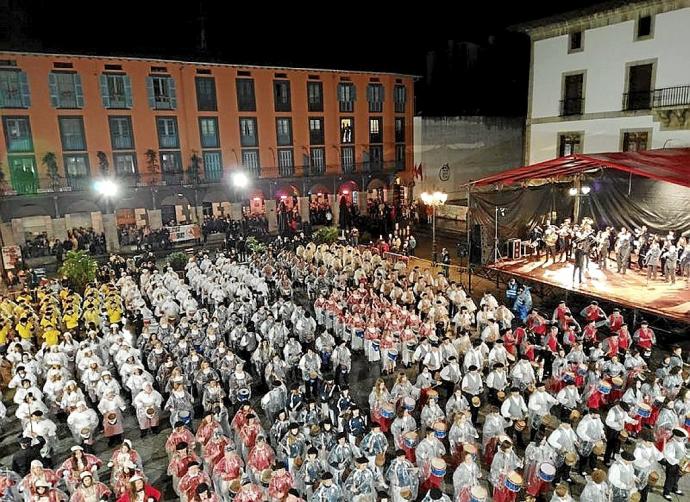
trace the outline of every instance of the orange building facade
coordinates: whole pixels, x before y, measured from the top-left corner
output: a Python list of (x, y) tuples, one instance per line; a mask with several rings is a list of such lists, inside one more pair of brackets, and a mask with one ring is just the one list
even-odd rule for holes
[[(344, 184), (364, 193), (372, 186), (389, 188), (412, 180), (413, 140), (414, 77), (410, 75), (216, 64), (146, 59), (5, 52), (0, 54), (0, 167), (3, 173), (2, 221), (42, 214), (59, 219), (72, 212), (103, 210), (102, 203), (93, 192), (93, 181), (103, 176), (115, 177), (123, 187), (132, 187), (115, 206), (132, 205), (139, 209), (154, 210), (171, 193), (218, 203), (235, 198), (273, 199), (283, 192), (304, 197), (314, 189), (336, 195)], [(227, 181), (230, 173), (242, 169), (252, 180), (251, 194), (236, 194)], [(182, 189), (193, 185), (196, 193), (191, 197)], [(44, 204), (41, 197), (52, 200)]]

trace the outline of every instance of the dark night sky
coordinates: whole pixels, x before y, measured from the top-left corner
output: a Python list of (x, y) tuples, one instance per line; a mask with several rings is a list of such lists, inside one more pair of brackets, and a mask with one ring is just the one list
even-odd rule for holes
[(594, 4), (593, 0), (571, 0), (563, 2), (452, 2), (427, 2), (411, 3), (405, 8), (405, 2), (320, 2), (308, 7), (296, 8), (297, 2), (243, 2), (254, 6), (247, 9), (233, 10), (240, 2), (202, 0), (207, 13), (208, 55), (200, 55), (197, 51), (199, 0), (166, 1), (156, 0), (93, 2), (42, 0), (11, 0), (26, 7), (29, 32), (41, 40), (43, 50), (125, 55), (160, 56), (223, 60), (227, 62), (283, 65), (357, 68), (423, 74), (426, 52), (450, 39), (483, 42), (490, 35), (500, 34), (508, 25)]

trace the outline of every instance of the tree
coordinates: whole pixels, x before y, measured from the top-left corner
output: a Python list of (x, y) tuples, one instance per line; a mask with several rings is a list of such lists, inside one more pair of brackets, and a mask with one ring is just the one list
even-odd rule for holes
[[(154, 175), (159, 173), (158, 152), (152, 149), (148, 149), (145, 153), (146, 160), (148, 172), (149, 175)], [(150, 180), (153, 181), (153, 179)]]
[(95, 280), (98, 266), (97, 261), (84, 249), (79, 251), (69, 251), (59, 272), (64, 277), (68, 280), (71, 287), (78, 293), (83, 294), (87, 286)]
[(51, 187), (54, 192), (60, 187), (60, 181), (61, 177), (59, 173), (59, 167), (57, 161), (57, 157), (54, 152), (46, 152), (42, 158), (42, 162), (46, 167), (48, 175), (51, 181)]
[(97, 154), (100, 172), (103, 177), (107, 176), (108, 175), (109, 167), (109, 162), (105, 152), (101, 151), (98, 151)]

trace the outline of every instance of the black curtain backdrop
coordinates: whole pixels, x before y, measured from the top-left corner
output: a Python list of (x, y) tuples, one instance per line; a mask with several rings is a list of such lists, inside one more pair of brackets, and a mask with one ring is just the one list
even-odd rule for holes
[[(619, 229), (624, 226), (631, 230), (645, 224), (652, 233), (665, 234), (670, 230), (676, 230), (676, 236), (690, 230), (690, 189), (685, 187), (606, 169), (595, 177), (582, 180), (582, 184), (592, 187), (589, 195), (580, 197), (580, 220), (585, 216), (591, 217), (597, 227), (611, 226)], [(473, 222), (494, 227), (495, 207), (506, 208), (505, 216), (499, 216), (499, 238), (502, 242), (510, 238), (526, 238), (531, 228), (537, 223), (541, 225), (555, 213), (555, 223), (559, 224), (566, 218), (572, 217), (577, 198), (569, 195), (568, 191), (573, 183), (555, 183), (532, 187), (509, 187), (499, 191), (484, 190), (471, 193), (471, 216)]]

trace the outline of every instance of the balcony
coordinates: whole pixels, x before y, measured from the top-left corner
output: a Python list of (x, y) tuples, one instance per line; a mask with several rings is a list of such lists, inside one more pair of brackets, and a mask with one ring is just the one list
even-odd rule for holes
[(623, 111), (631, 111), (648, 110), (651, 108), (653, 91), (643, 91), (624, 93), (623, 96)]
[(291, 177), (295, 175), (295, 169), (294, 165), (287, 165), (283, 166), (279, 166), (279, 175), (282, 177)]
[(653, 108), (680, 107), (690, 106), (690, 85), (685, 85), (652, 90), (652, 104)]
[(580, 97), (576, 98), (569, 98), (561, 100), (560, 105), (560, 116), (569, 116), (580, 115), (583, 113), (584, 105), (584, 99)]
[(91, 176), (84, 176), (68, 175), (67, 180), (67, 186), (71, 188), (74, 191), (81, 191), (85, 190), (89, 188), (91, 184)]

